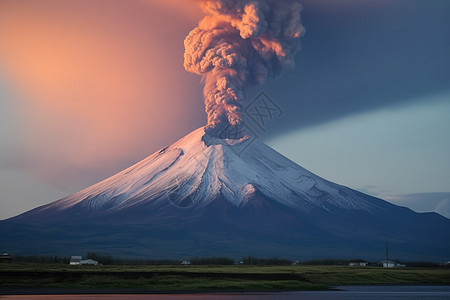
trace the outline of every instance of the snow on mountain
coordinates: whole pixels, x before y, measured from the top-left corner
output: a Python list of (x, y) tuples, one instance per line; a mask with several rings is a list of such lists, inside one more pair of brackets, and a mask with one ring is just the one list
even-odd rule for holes
[(169, 200), (174, 204), (184, 207), (204, 207), (221, 196), (234, 206), (244, 206), (257, 191), (279, 203), (298, 210), (307, 211), (317, 206), (327, 209), (332, 206), (341, 208), (371, 210), (374, 205), (351, 190), (320, 178), (288, 159), (258, 140), (253, 140), (247, 136), (240, 139), (220, 139), (207, 135), (203, 126), (169, 146), (161, 150), (123, 171), (101, 182), (60, 200), (43, 207), (42, 210), (63, 210), (76, 205), (81, 205), (90, 210), (121, 210), (152, 201), (157, 204)]
[(208, 135), (203, 128), (199, 128), (176, 142), (110, 178), (67, 197), (0, 222), (0, 245), (27, 255), (38, 249), (41, 254), (97, 251), (122, 256), (146, 258), (176, 258), (194, 256), (220, 256), (241, 257), (249, 254), (288, 257), (364, 257), (377, 260), (386, 242), (404, 259), (448, 261), (450, 220), (436, 214), (420, 214), (322, 179), (296, 164), (253, 137), (234, 139), (220, 139)]

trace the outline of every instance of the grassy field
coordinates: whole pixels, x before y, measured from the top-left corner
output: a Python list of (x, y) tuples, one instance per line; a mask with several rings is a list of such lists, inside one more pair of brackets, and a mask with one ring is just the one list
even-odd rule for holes
[(416, 285), (423, 284), (435, 284), (450, 285), (450, 269), (430, 269), (420, 268), (384, 269), (380, 267), (318, 266), (210, 266), (121, 266), (117, 265), (109, 266), (73, 266), (57, 264), (12, 263), (10, 264), (0, 264), (0, 287), (30, 287), (83, 289), (102, 288), (122, 288), (139, 289), (151, 291), (229, 291), (256, 290), (324, 290), (334, 285), (372, 285), (387, 284), (391, 285), (408, 284)]

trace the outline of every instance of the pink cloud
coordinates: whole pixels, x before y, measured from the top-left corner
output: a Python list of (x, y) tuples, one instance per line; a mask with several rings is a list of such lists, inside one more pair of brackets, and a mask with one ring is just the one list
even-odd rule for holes
[[(69, 1), (45, 0), (31, 1), (11, 0), (0, 3), (0, 62), (17, 98), (16, 105), (20, 127), (20, 151), (18, 155), (21, 165), (30, 169), (43, 180), (59, 185), (66, 185), (68, 181), (75, 180), (75, 186), (89, 184), (149, 154), (205, 122), (202, 97), (196, 76), (188, 74), (183, 70), (183, 39), (188, 30), (195, 25), (198, 18), (191, 2), (169, 1), (163, 5), (158, 0), (138, 1)], [(191, 12), (184, 16), (183, 11)]]

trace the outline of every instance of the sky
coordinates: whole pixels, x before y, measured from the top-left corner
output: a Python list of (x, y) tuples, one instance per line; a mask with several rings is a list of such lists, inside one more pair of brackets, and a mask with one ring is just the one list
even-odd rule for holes
[[(193, 0), (1, 0), (0, 8), (0, 219), (7, 218), (71, 194), (110, 176), (129, 166), (206, 123), (200, 76), (185, 71), (183, 67), (183, 39), (202, 17), (202, 13)], [(446, 0), (367, 0), (303, 0), (302, 18), (306, 33), (302, 39), (295, 66), (276, 79), (247, 91), (247, 102), (263, 90), (284, 112), (262, 128), (253, 128), (266, 143), (295, 162), (324, 178), (418, 211), (435, 211), (450, 218), (450, 78), (450, 2)]]

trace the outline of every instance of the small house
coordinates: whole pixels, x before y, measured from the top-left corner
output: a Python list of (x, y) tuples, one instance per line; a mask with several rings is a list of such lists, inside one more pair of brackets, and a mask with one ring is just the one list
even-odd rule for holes
[(360, 259), (356, 259), (358, 260), (353, 260), (349, 262), (349, 266), (355, 266), (366, 267), (368, 266), (368, 262), (364, 260)]
[(188, 260), (185, 260), (180, 263), (183, 265), (189, 265), (192, 263)]
[(72, 256), (69, 263), (71, 265), (80, 265), (80, 263), (82, 259), (82, 257), (80, 256)]
[(8, 263), (12, 261), (12, 257), (11, 256), (10, 257), (8, 253), (4, 253), (0, 255), (0, 263)]
[(85, 259), (87, 260), (80, 260), (80, 265), (98, 265), (98, 262), (94, 260), (90, 259)]
[(384, 260), (381, 262), (384, 268), (396, 268), (405, 267), (405, 265), (397, 262), (388, 260), (389, 261)]

